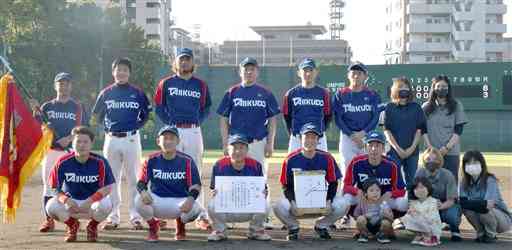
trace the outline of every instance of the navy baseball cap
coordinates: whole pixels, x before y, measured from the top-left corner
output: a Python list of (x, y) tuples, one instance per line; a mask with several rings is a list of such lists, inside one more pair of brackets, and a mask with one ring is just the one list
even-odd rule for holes
[(366, 144), (376, 141), (381, 143), (384, 144), (385, 144), (386, 140), (384, 136), (381, 132), (377, 131), (371, 131), (366, 135), (365, 142)]
[(158, 135), (159, 136), (163, 135), (164, 133), (169, 132), (175, 134), (179, 139), (179, 132), (177, 128), (173, 126), (172, 126), (167, 125), (163, 127), (159, 130)]
[(57, 82), (63, 80), (71, 81), (72, 79), (72, 75), (69, 73), (63, 72), (61, 72), (57, 74), (54, 79), (54, 82)]
[(311, 58), (305, 58), (299, 65), (299, 69), (305, 69), (307, 68), (314, 69), (316, 68), (316, 64), (314, 60)]
[(177, 48), (176, 51), (176, 58), (179, 58), (183, 56), (187, 56), (192, 58), (193, 56), (193, 51), (191, 49), (187, 48)]
[(245, 67), (247, 65), (251, 65), (258, 66), (257, 60), (254, 58), (251, 57), (247, 57), (245, 58), (240, 62), (240, 66), (243, 67)]
[(348, 71), (354, 70), (361, 71), (367, 74), (368, 72), (368, 70), (367, 66), (360, 62), (357, 62), (352, 64), (348, 67)]
[(322, 136), (322, 132), (321, 132), (319, 127), (313, 123), (307, 123), (303, 125), (300, 131), (300, 134), (303, 135), (309, 132), (312, 132), (318, 135), (318, 136)]
[(248, 145), (249, 143), (249, 139), (245, 136), (241, 134), (232, 134), (234, 135), (230, 135), (228, 139), (228, 144), (231, 145), (235, 144), (236, 143), (240, 143)]

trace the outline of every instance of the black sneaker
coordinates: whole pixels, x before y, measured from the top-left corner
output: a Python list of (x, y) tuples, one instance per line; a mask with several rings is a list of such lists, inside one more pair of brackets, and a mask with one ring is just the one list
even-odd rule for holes
[(288, 231), (287, 240), (290, 241), (295, 241), (299, 239), (299, 228), (295, 229), (293, 229)]
[(479, 243), (483, 243), (483, 238), (484, 240), (485, 235), (481, 235), (483, 236), (476, 236), (478, 237), (474, 239), (474, 241)]
[(485, 234), (482, 239), (482, 242), (485, 243), (495, 243), (497, 240), (496, 236), (493, 237), (486, 234)]
[(359, 234), (358, 238), (357, 239), (358, 242), (361, 243), (367, 243), (368, 241), (368, 236), (363, 234)]
[(378, 233), (377, 233), (376, 237), (378, 242), (382, 244), (386, 244), (391, 242), (391, 241), (388, 236), (387, 237), (384, 233), (380, 232)]
[(452, 232), (451, 235), (451, 241), (454, 242), (458, 242), (462, 241), (462, 240), (461, 236), (459, 232)]
[(326, 239), (324, 240), (332, 239), (332, 238), (329, 233), (328, 231), (329, 230), (325, 228), (321, 228), (315, 227), (314, 229), (317, 234), (318, 235), (320, 239)]

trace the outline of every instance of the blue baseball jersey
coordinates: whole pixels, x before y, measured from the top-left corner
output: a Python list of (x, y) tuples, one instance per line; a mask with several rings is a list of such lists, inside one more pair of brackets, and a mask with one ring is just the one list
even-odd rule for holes
[(94, 106), (92, 113), (96, 114), (98, 118), (98, 122), (102, 121), (107, 132), (127, 132), (137, 130), (143, 127), (148, 120), (151, 109), (151, 105), (147, 97), (142, 90), (127, 82), (126, 84), (112, 84), (101, 91)]
[(73, 199), (80, 200), (84, 200), (88, 198), (100, 189), (116, 182), (109, 164), (107, 160), (101, 156), (91, 153), (88, 160), (84, 163), (78, 162), (75, 157), (75, 153), (71, 152), (61, 157), (51, 171), (49, 177), (49, 181), (51, 188), (55, 189), (59, 192), (64, 192), (65, 194)]
[(371, 166), (368, 159), (368, 155), (361, 155), (355, 157), (348, 166), (346, 170), (343, 189), (344, 193), (348, 193), (353, 195), (357, 195), (358, 190), (362, 189), (362, 185), (364, 181), (370, 178), (375, 178), (379, 182), (382, 194), (387, 192), (391, 192), (393, 198), (404, 196), (406, 192), (403, 178), (400, 169), (394, 161), (384, 156), (381, 162), (378, 166)]
[(264, 176), (263, 173), (261, 164), (257, 161), (249, 157), (245, 158), (245, 163), (243, 167), (239, 170), (237, 170), (231, 165), (231, 157), (227, 156), (217, 161), (213, 167), (211, 180), (210, 189), (215, 189), (215, 177), (218, 176)]
[[(54, 134), (54, 138), (52, 144), (52, 149), (61, 150), (66, 149), (56, 142), (62, 138), (70, 135), (72, 129), (76, 126), (83, 125), (87, 125), (88, 121), (83, 106), (78, 102), (72, 99), (71, 99), (66, 102), (60, 102), (55, 99), (49, 101), (44, 103), (41, 107), (41, 111), (45, 114), (48, 119), (48, 127), (52, 130)], [(39, 115), (38, 120), (43, 120)]]
[(336, 124), (343, 134), (350, 136), (353, 132), (363, 131), (367, 132), (374, 130), (378, 123), (380, 113), (383, 109), (384, 105), (381, 102), (380, 96), (375, 91), (365, 88), (359, 92), (355, 92), (345, 86), (337, 91), (333, 98), (332, 105), (332, 109), (335, 121)]
[(255, 83), (250, 86), (242, 86), (242, 84), (238, 84), (227, 90), (217, 110), (217, 113), (222, 116), (229, 118), (229, 134), (233, 134), (237, 133), (246, 135), (250, 139), (260, 140), (266, 137), (268, 133), (267, 128), (268, 119), (280, 113), (279, 107), (275, 98), (271, 91), (259, 84)]
[(208, 86), (203, 80), (193, 77), (187, 80), (174, 75), (169, 77), (164, 78), (159, 81), (154, 98), (155, 106), (155, 112), (162, 122), (169, 125), (175, 125), (181, 123), (196, 124), (198, 125), (208, 116), (211, 105), (211, 99)]
[(283, 115), (286, 121), (290, 121), (290, 126), (291, 134), (296, 135), (300, 134), (300, 131), (304, 124), (309, 123), (313, 123), (320, 128), (321, 132), (325, 131), (327, 126), (326, 121), (326, 117), (331, 117), (331, 108), (329, 91), (323, 87), (315, 86), (312, 88), (305, 88), (299, 84), (287, 91), (283, 98), (282, 109)]
[(294, 169), (305, 171), (324, 170), (326, 173), (325, 178), (326, 182), (331, 183), (335, 182), (343, 177), (338, 166), (334, 158), (330, 153), (323, 151), (317, 149), (315, 155), (311, 160), (303, 155), (301, 149), (295, 151), (290, 153), (284, 161), (282, 165), (281, 171), (280, 182), (283, 186), (289, 185), (289, 182), (293, 182), (293, 173)]
[(172, 160), (168, 160), (164, 158), (161, 152), (150, 155), (141, 168), (139, 174), (139, 181), (150, 185), (150, 191), (160, 197), (170, 197), (177, 198), (188, 197), (189, 188), (194, 185), (201, 185), (199, 173), (195, 163), (190, 156), (178, 151)]

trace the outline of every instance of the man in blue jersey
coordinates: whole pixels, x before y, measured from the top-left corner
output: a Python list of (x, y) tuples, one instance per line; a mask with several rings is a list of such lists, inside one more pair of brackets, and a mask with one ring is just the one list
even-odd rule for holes
[(46, 210), (49, 216), (67, 225), (67, 229), (66, 242), (73, 242), (77, 240), (77, 233), (80, 227), (79, 219), (90, 219), (86, 228), (87, 236), (87, 241), (96, 242), (98, 234), (97, 229), (98, 224), (106, 218), (112, 209), (112, 203), (109, 195), (115, 180), (107, 160), (101, 156), (91, 152), (94, 139), (94, 135), (91, 130), (84, 126), (74, 127), (71, 133), (72, 137), (73, 152), (66, 154), (60, 158), (50, 172), (49, 180), (50, 186), (57, 195), (50, 199), (46, 206)]
[(340, 131), (340, 143), (339, 148), (342, 165), (342, 171), (344, 171), (354, 156), (364, 153), (364, 138), (369, 131), (376, 129), (379, 117), (382, 106), (380, 97), (378, 93), (370, 89), (365, 85), (368, 78), (368, 69), (363, 63), (356, 63), (349, 66), (347, 75), (350, 85), (342, 88), (337, 91), (333, 99), (332, 108), (334, 115), (334, 120)]
[(114, 230), (118, 228), (120, 221), (121, 189), (121, 174), (124, 167), (126, 176), (128, 184), (129, 221), (133, 228), (137, 230), (143, 229), (140, 216), (136, 211), (134, 205), (134, 201), (136, 193), (136, 173), (141, 161), (141, 154), (142, 150), (139, 131), (147, 121), (151, 110), (151, 105), (147, 97), (141, 89), (129, 83), (129, 77), (132, 70), (131, 61), (127, 58), (118, 58), (112, 64), (112, 74), (114, 79), (114, 83), (108, 86), (100, 92), (93, 109), (93, 113), (96, 117), (97, 123), (103, 123), (105, 131), (105, 139), (103, 149), (104, 156), (108, 159), (115, 177), (118, 182), (113, 188), (111, 197), (114, 207), (112, 212), (103, 227), (106, 230)]
[[(217, 176), (232, 176), (236, 179), (236, 176), (258, 176), (263, 177), (263, 172), (261, 164), (257, 161), (247, 156), (249, 142), (246, 136), (239, 134), (234, 134), (229, 137), (228, 142), (228, 152), (229, 156), (226, 156), (217, 161), (213, 167), (210, 187), (212, 195), (208, 208), (208, 212), (209, 216), (212, 221), (212, 227), (214, 231), (208, 236), (208, 241), (219, 241), (227, 239), (226, 230), (227, 229), (226, 222), (250, 222), (248, 238), (251, 239), (265, 241), (271, 240), (271, 236), (266, 233), (264, 227), (264, 222), (270, 209), (267, 204), (266, 213), (220, 213), (216, 212), (214, 198), (218, 191), (215, 184), (215, 180)], [(262, 195), (268, 196), (267, 189)]]
[(295, 86), (286, 92), (283, 99), (282, 110), (290, 137), (288, 151), (290, 153), (301, 147), (300, 130), (305, 123), (313, 122), (319, 127), (323, 135), (319, 140), (317, 148), (324, 151), (328, 151), (326, 135), (324, 133), (327, 128), (332, 117), (331, 112), (330, 95), (328, 90), (315, 84), (315, 81), (318, 74), (315, 61), (309, 57), (300, 62), (298, 74), (301, 79), (301, 83)]
[[(48, 177), (51, 169), (55, 164), (59, 158), (66, 154), (71, 145), (72, 138), (71, 131), (75, 126), (83, 125), (88, 123), (83, 106), (71, 97), (72, 85), (72, 75), (65, 72), (61, 72), (56, 75), (54, 79), (54, 88), (57, 94), (55, 98), (44, 103), (40, 108), (36, 108), (36, 116), (39, 120), (43, 120), (41, 116), (45, 115), (48, 120), (48, 126), (53, 132), (54, 136), (51, 148), (46, 154), (42, 163), (43, 199), (43, 211), (48, 201), (54, 194), (52, 194), (48, 184)], [(50, 232), (54, 230), (55, 226), (53, 219), (45, 213), (46, 219), (39, 228), (39, 232)]]
[[(248, 156), (258, 161), (264, 168), (264, 176), (267, 177), (268, 171), (268, 166), (265, 159), (271, 157), (274, 149), (274, 144), (276, 132), (276, 117), (280, 112), (276, 99), (270, 90), (259, 84), (257, 80), (259, 73), (259, 67), (257, 61), (253, 58), (247, 57), (239, 64), (239, 71), (241, 79), (241, 83), (235, 85), (227, 90), (216, 112), (221, 116), (220, 121), (220, 127), (224, 154), (227, 155), (228, 141), (229, 135), (240, 133), (249, 138)], [(268, 219), (265, 228), (271, 229), (270, 219)]]
[(273, 210), (275, 214), (288, 229), (288, 240), (299, 240), (299, 221), (296, 219), (304, 218), (297, 206), (295, 198), (294, 181), (294, 170), (308, 171), (321, 170), (325, 171), (325, 180), (328, 185), (326, 200), (327, 214), (316, 221), (314, 229), (318, 236), (322, 239), (332, 239), (328, 231), (328, 227), (333, 224), (347, 213), (348, 207), (348, 203), (340, 196), (336, 197), (338, 182), (342, 176), (334, 158), (330, 153), (316, 149), (319, 138), (323, 135), (320, 129), (315, 123), (306, 123), (300, 131), (302, 144), (301, 148), (289, 154), (282, 165), (281, 175), (280, 180), (285, 198), (275, 203)]
[(406, 196), (406, 190), (404, 181), (400, 170), (394, 161), (384, 155), (385, 138), (383, 134), (377, 131), (370, 131), (365, 139), (366, 149), (368, 153), (354, 157), (347, 168), (345, 175), (343, 191), (345, 199), (354, 207), (363, 195), (362, 186), (364, 181), (370, 178), (376, 179), (379, 183), (382, 194), (382, 198), (397, 215), (405, 213), (408, 208), (408, 200)]
[(146, 220), (149, 226), (149, 234), (147, 240), (150, 242), (158, 242), (160, 226), (159, 219), (176, 219), (176, 227), (175, 240), (186, 240), (185, 224), (194, 220), (198, 217), (202, 209), (200, 205), (196, 200), (201, 190), (201, 182), (198, 170), (193, 159), (189, 156), (177, 150), (177, 146), (180, 142), (180, 135), (177, 127), (165, 126), (158, 133), (157, 143), (160, 148), (160, 151), (149, 156), (140, 170), (137, 185), (137, 189), (139, 193), (136, 199), (136, 207), (141, 216)]
[(226, 92), (216, 112), (221, 116), (220, 123), (221, 132), (224, 154), (227, 155), (228, 141), (229, 135), (238, 133), (246, 135), (250, 141), (248, 156), (260, 162), (264, 167), (264, 173), (266, 177), (267, 172), (265, 158), (270, 157), (273, 153), (276, 130), (276, 115), (280, 113), (276, 99), (270, 90), (257, 83), (259, 68), (257, 61), (253, 58), (245, 58), (240, 64), (239, 69), (240, 71), (241, 83), (229, 88)]
[[(207, 117), (210, 111), (211, 101), (208, 85), (202, 80), (193, 75), (194, 71), (194, 58), (193, 51), (188, 48), (180, 48), (176, 50), (176, 56), (172, 64), (175, 75), (169, 76), (164, 78), (159, 81), (154, 98), (155, 106), (155, 111), (160, 120), (165, 124), (177, 127), (182, 139), (178, 146), (178, 150), (192, 157), (198, 168), (200, 176), (202, 172), (203, 142), (202, 133), (200, 125)], [(196, 224), (200, 228), (207, 229), (209, 224), (206, 218), (206, 212), (202, 212)], [(201, 204), (205, 206), (204, 195), (201, 195)], [(163, 227), (165, 227), (165, 221), (161, 221)]]

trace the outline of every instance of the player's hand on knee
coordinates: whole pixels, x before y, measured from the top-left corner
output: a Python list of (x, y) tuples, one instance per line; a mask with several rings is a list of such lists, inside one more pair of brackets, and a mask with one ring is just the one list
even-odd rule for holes
[(183, 213), (187, 213), (191, 211), (194, 204), (194, 199), (190, 197), (188, 197), (186, 201), (181, 205), (180, 210)]
[(148, 205), (152, 204), (153, 200), (152, 196), (147, 191), (143, 191), (140, 193), (141, 199), (141, 201), (144, 203), (142, 204)]

